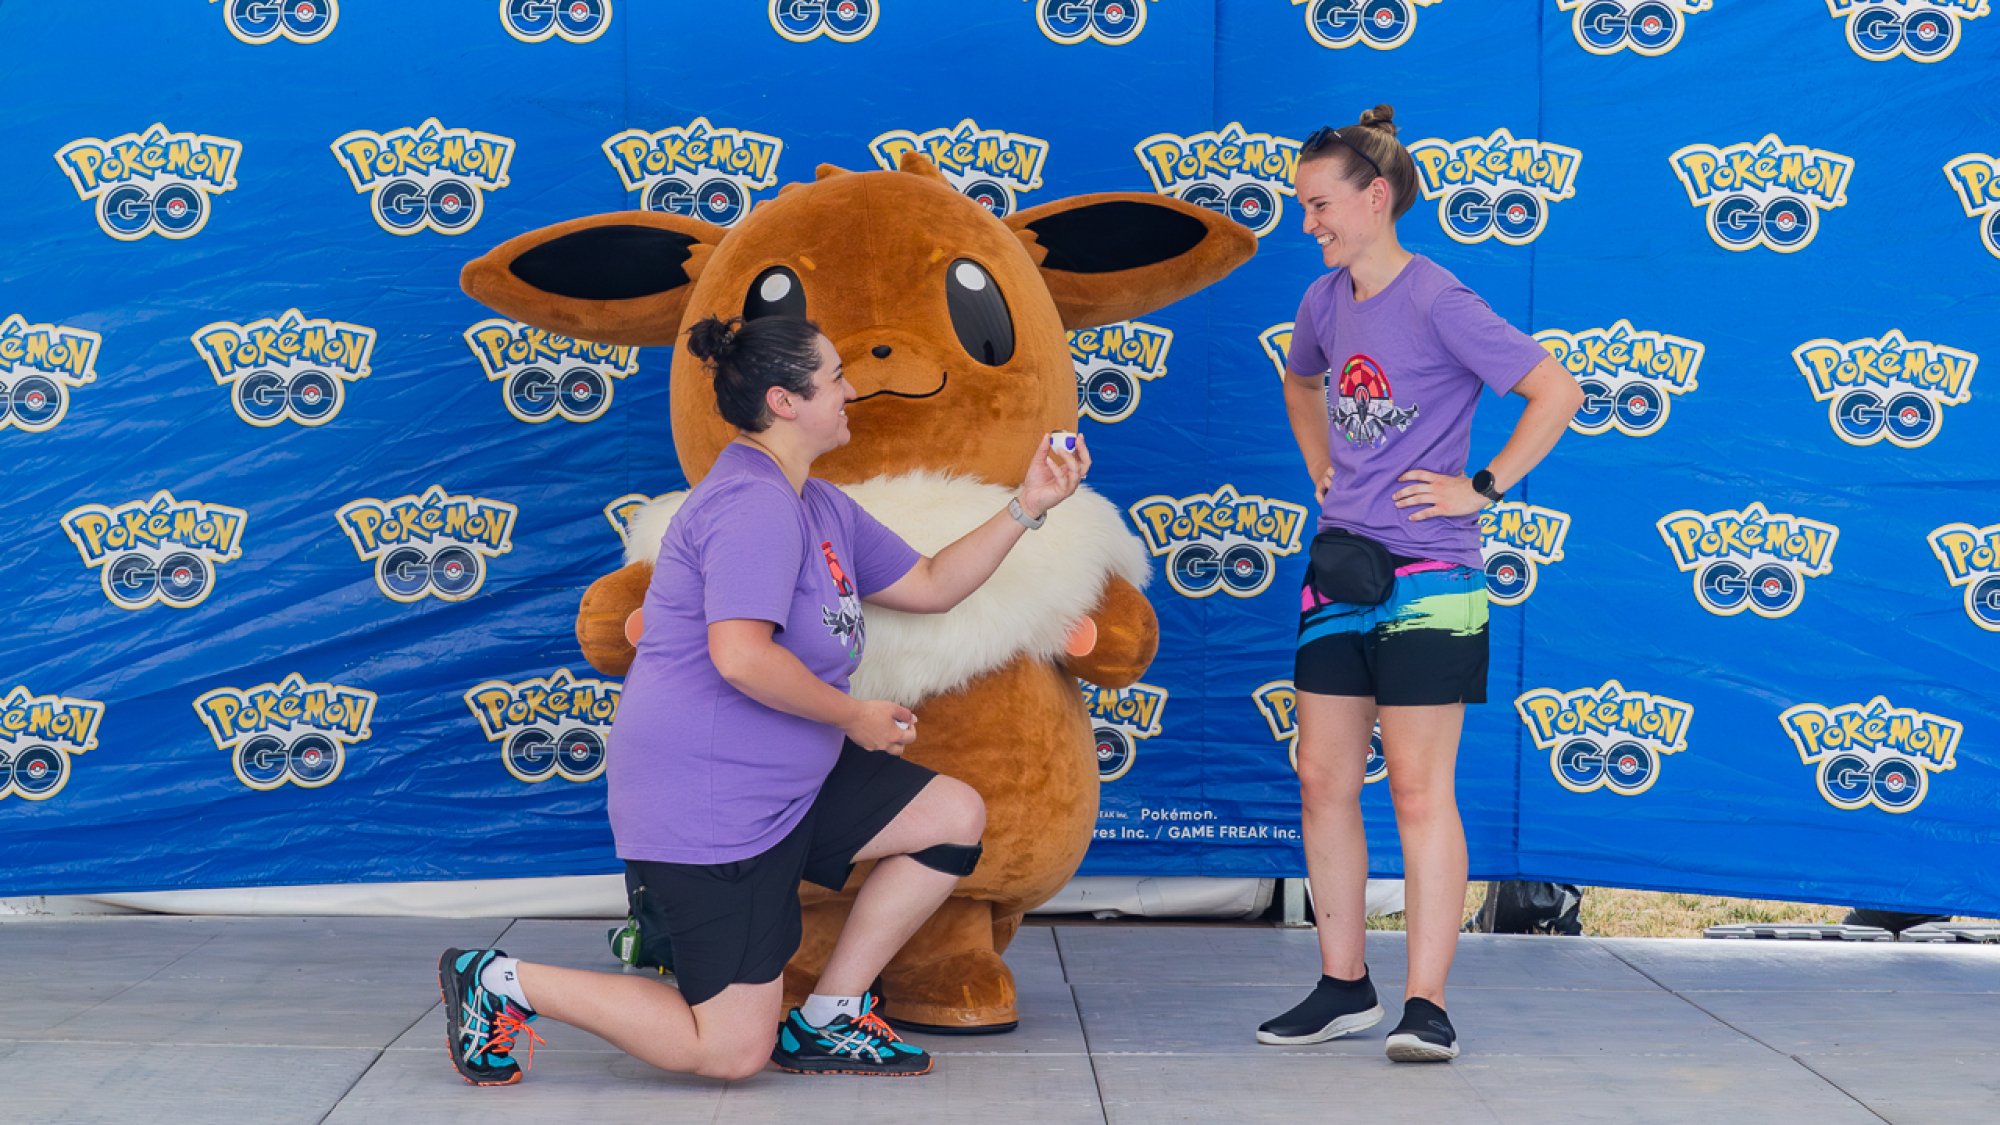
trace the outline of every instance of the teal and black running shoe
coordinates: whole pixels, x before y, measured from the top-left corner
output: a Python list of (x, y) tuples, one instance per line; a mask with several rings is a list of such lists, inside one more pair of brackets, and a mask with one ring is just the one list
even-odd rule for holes
[[(528, 1025), (536, 1015), (480, 984), (481, 973), (492, 959), (506, 955), (500, 950), (466, 950), (446, 949), (439, 962), (439, 980), (446, 1021), (447, 1049), (455, 1069), (471, 1084), (485, 1086), (517, 1083), (526, 1069), (522, 1062), (531, 1063), (534, 1044), (542, 1040)], [(526, 1060), (518, 1061), (512, 1056), (517, 1039), (525, 1034), (529, 1051)]]
[(819, 1075), (827, 1074), (908, 1077), (930, 1073), (934, 1061), (923, 1049), (905, 1041), (874, 1012), (875, 998), (871, 993), (860, 1017), (840, 1016), (824, 1027), (816, 1028), (805, 1021), (798, 1007), (790, 1010), (781, 1026), (771, 1061), (781, 1069), (795, 1073)]

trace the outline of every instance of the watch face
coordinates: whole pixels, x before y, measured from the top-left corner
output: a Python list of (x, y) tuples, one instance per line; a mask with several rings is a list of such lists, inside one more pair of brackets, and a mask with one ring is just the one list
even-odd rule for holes
[(1489, 494), (1493, 489), (1493, 476), (1489, 470), (1480, 470), (1472, 476), (1471, 483), (1475, 490), (1483, 494)]

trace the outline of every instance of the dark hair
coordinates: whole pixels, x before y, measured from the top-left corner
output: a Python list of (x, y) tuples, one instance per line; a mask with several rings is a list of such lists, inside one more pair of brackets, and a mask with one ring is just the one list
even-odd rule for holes
[(1357, 189), (1366, 188), (1378, 175), (1388, 183), (1391, 194), (1392, 220), (1400, 219), (1414, 203), (1418, 193), (1417, 175), (1413, 160), (1406, 148), (1396, 139), (1398, 130), (1393, 120), (1393, 106), (1382, 104), (1362, 113), (1358, 124), (1338, 129), (1322, 128), (1310, 136), (1300, 152), (1300, 163), (1318, 159), (1336, 159), (1341, 161), (1341, 180)]
[(821, 360), (816, 344), (822, 333), (815, 323), (801, 318), (773, 315), (746, 321), (737, 316), (726, 321), (711, 315), (694, 324), (687, 334), (687, 349), (710, 368), (714, 381), (718, 411), (727, 422), (745, 432), (762, 432), (773, 422), (766, 405), (766, 390), (776, 386), (807, 400), (813, 397), (812, 377)]

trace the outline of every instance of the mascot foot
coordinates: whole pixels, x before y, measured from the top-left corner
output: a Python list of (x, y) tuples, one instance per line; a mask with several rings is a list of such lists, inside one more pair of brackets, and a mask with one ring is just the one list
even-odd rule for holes
[(998, 954), (988, 949), (970, 949), (908, 968), (892, 964), (883, 977), (884, 1016), (897, 1029), (933, 1034), (960, 1035), (998, 1034), (1014, 1030), (1019, 1023), (1013, 974)]

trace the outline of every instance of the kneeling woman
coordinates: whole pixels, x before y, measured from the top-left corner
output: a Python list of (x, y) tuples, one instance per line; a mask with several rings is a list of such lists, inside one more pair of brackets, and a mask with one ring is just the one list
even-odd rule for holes
[[(467, 1080), (482, 1085), (515, 1083), (523, 1071), (512, 1050), (537, 1014), (588, 1030), (654, 1066), (722, 1078), (749, 1077), (770, 1061), (797, 1073), (925, 1074), (932, 1060), (870, 1011), (869, 984), (975, 863), (985, 810), (975, 790), (900, 757), (917, 735), (915, 714), (891, 701), (854, 699), (846, 689), (864, 651), (863, 601), (907, 612), (945, 612), (984, 583), (1028, 526), (1075, 491), (1090, 458), (1039, 448), (1014, 505), (927, 559), (831, 485), (808, 475), (815, 459), (849, 441), (845, 404), (856, 396), (832, 344), (808, 321), (779, 317), (725, 323), (711, 316), (692, 328), (686, 346), (713, 369), (719, 412), (739, 431), (673, 519), (661, 547), (643, 609), (644, 630), (609, 741), (609, 812), (619, 856), (664, 908), (679, 990), (656, 980), (521, 962), (495, 950), (448, 950), (439, 964), (452, 1062)], [(838, 890), (857, 862), (876, 860), (812, 997), (785, 1014), (781, 973), (801, 940), (800, 879)]]

